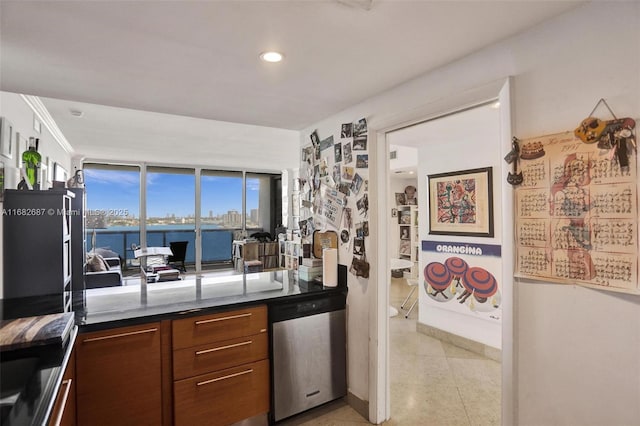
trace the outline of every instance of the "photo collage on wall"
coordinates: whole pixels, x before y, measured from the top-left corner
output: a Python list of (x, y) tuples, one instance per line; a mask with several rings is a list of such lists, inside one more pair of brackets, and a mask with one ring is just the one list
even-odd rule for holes
[(354, 122), (342, 124), (339, 130), (339, 138), (329, 135), (321, 139), (317, 130), (310, 134), (310, 145), (302, 148), (301, 157), (302, 166), (299, 179), (301, 211), (299, 225), (303, 243), (311, 241), (315, 230), (323, 231), (330, 230), (337, 232), (342, 247), (348, 247), (349, 252), (353, 257), (348, 271), (359, 277), (368, 277), (369, 265), (366, 259), (365, 238), (369, 236), (368, 217), (369, 208), (368, 189), (368, 136), (366, 118)]

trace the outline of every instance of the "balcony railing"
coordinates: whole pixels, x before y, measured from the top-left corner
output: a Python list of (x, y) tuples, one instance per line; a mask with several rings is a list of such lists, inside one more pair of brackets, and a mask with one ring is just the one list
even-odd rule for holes
[[(133, 252), (132, 245), (140, 246), (140, 230), (117, 230), (101, 229), (96, 231), (96, 248), (107, 248), (117, 253), (123, 261), (124, 268), (138, 264)], [(234, 232), (240, 229), (202, 229), (202, 263), (221, 263), (232, 262), (232, 244)], [(168, 247), (170, 242), (179, 241), (188, 241), (185, 259), (185, 264), (195, 264), (195, 230), (173, 229), (165, 229), (161, 230), (147, 229), (147, 247)], [(87, 230), (87, 250), (91, 252), (91, 230)], [(246, 233), (260, 232), (262, 229), (250, 229)]]

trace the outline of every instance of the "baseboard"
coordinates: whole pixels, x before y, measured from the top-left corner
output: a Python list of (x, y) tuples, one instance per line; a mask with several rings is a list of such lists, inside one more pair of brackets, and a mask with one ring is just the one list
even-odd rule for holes
[(501, 363), (501, 350), (451, 333), (428, 325), (417, 322), (416, 327), (416, 331), (418, 332), (462, 348), (471, 352), (481, 355)]
[(356, 396), (349, 391), (345, 397), (345, 401), (357, 412), (365, 419), (369, 419), (369, 402), (361, 399)]

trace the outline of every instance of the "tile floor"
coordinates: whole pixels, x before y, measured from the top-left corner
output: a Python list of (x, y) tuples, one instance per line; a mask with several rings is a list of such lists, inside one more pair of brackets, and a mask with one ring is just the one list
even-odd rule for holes
[[(417, 306), (406, 320), (401, 309), (399, 315), (390, 319), (391, 417), (384, 425), (437, 426), (444, 425), (487, 426), (500, 424), (501, 393), (500, 364), (484, 357), (416, 332)], [(329, 426), (344, 426), (368, 424), (367, 420), (361, 416), (343, 401), (339, 400), (287, 420), (281, 424), (288, 426), (308, 425)], [(398, 309), (410, 289), (404, 279), (392, 279), (391, 292), (391, 304)]]

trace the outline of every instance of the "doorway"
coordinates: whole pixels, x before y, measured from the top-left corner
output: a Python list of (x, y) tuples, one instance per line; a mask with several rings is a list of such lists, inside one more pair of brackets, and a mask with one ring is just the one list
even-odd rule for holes
[[(434, 265), (444, 265), (444, 255), (423, 250), (421, 242), (439, 241), (443, 244), (485, 244), (489, 242), (500, 245), (500, 232), (491, 238), (448, 235), (431, 235), (430, 204), (428, 198), (433, 189), (429, 186), (428, 175), (484, 167), (500, 168), (500, 122), (497, 104), (492, 102), (388, 133), (386, 139), (396, 158), (389, 161), (391, 194), (386, 197), (397, 211), (397, 226), (390, 228), (390, 246), (397, 240), (396, 257), (414, 260), (415, 264), (401, 275), (391, 275), (390, 304), (401, 312), (399, 316), (390, 318), (390, 383), (391, 419), (402, 424), (439, 424), (446, 423), (500, 425), (501, 386), (499, 354), (501, 344), (501, 309), (497, 298), (492, 302), (476, 295), (464, 296), (467, 275), (455, 278), (450, 274), (445, 288), (430, 282), (429, 268)], [(488, 264), (492, 266), (491, 272), (501, 282), (501, 267), (499, 258), (486, 260), (460, 254), (450, 259), (463, 259), (467, 265)], [(412, 289), (418, 298), (417, 306), (408, 316), (410, 305), (402, 296), (411, 294)], [(452, 180), (453, 188), (460, 188), (472, 200), (477, 192)], [(495, 205), (500, 205), (500, 183), (495, 181), (492, 190)], [(493, 217), (497, 228), (502, 221), (498, 211)], [(413, 206), (406, 200), (408, 189), (414, 197)], [(399, 173), (397, 163), (404, 164), (405, 173)], [(398, 179), (405, 174), (408, 179)]]
[[(501, 420), (504, 425), (513, 423), (514, 403), (517, 399), (514, 383), (513, 316), (512, 308), (513, 292), (513, 256), (508, 248), (513, 238), (512, 192), (504, 180), (510, 168), (501, 161), (511, 148), (511, 79), (505, 79), (429, 104), (408, 110), (404, 113), (378, 117), (370, 123), (377, 130), (376, 164), (379, 172), (376, 182), (382, 201), (390, 194), (390, 177), (389, 158), (390, 142), (387, 138), (388, 134), (436, 119), (445, 118), (476, 107), (498, 101), (499, 130), (491, 149), (479, 145), (474, 148), (493, 155), (492, 162), (497, 190), (495, 206), (500, 219), (496, 224), (496, 235), (506, 244), (500, 268), (501, 277), (505, 277), (502, 283), (502, 320), (500, 334), (502, 354), (500, 387), (502, 391), (501, 400)], [(374, 321), (371, 326), (372, 340), (379, 343), (372, 352), (370, 367), (371, 387), (369, 415), (371, 421), (379, 423), (392, 417), (390, 392), (393, 367), (389, 362), (391, 342), (389, 333), (390, 325), (388, 310), (390, 299), (389, 285), (390, 277), (389, 271), (390, 261), (386, 255), (391, 229), (386, 219), (393, 205), (388, 202), (380, 202), (377, 211), (380, 232), (377, 245), (381, 254), (376, 270), (378, 280), (371, 306), (375, 310)], [(429, 153), (434, 158), (444, 158), (452, 152), (470, 153), (443, 142), (434, 144)], [(421, 318), (425, 313), (422, 307), (426, 295), (422, 281), (419, 286), (421, 299), (418, 313)], [(425, 185), (428, 171), (419, 171), (418, 181)], [(466, 166), (463, 161), (455, 161), (451, 170), (461, 170)], [(425, 212), (420, 216), (426, 216), (426, 200), (421, 199), (418, 207)], [(425, 239), (425, 230), (421, 228), (420, 240)]]

